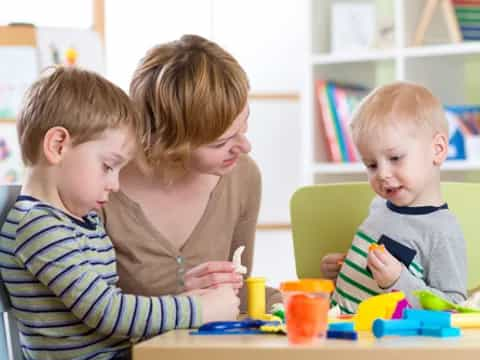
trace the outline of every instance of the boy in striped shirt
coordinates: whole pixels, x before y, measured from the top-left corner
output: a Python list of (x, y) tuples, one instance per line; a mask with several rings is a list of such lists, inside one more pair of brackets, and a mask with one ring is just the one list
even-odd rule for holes
[(347, 254), (328, 254), (322, 260), (321, 268), (326, 277), (336, 278), (336, 290), (332, 296), (332, 305), (338, 305), (343, 313), (355, 313), (360, 302), (368, 297), (394, 290), (404, 291), (409, 303), (416, 307), (420, 307), (413, 290), (427, 289), (455, 303), (466, 300), (466, 252), (464, 239), (459, 224), (443, 199), (440, 186), (440, 167), (447, 155), (448, 141), (448, 127), (441, 103), (424, 87), (410, 83), (399, 82), (384, 86), (375, 90), (361, 103), (352, 120), (352, 136), (366, 168), (370, 185), (378, 196), (372, 202), (369, 214), (357, 231)]
[(196, 327), (203, 321), (234, 319), (238, 313), (239, 300), (232, 288), (224, 287), (199, 293), (195, 296), (144, 297), (125, 294), (116, 286), (117, 280), (115, 252), (99, 218), (93, 210), (99, 210), (108, 199), (109, 192), (119, 189), (119, 171), (133, 156), (143, 133), (143, 127), (128, 97), (121, 89), (94, 73), (72, 68), (59, 67), (30, 86), (17, 121), (22, 157), (26, 167), (25, 181), (20, 195), (9, 213), (0, 233), (0, 261), (2, 278), (8, 290), (14, 313), (18, 321), (23, 352), (27, 359), (128, 359), (131, 344), (170, 329)]

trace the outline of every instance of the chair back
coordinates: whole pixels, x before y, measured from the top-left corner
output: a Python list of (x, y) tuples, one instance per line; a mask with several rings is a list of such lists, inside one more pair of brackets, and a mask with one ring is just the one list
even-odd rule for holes
[[(374, 192), (367, 182), (323, 184), (301, 187), (293, 194), (290, 204), (290, 208), (295, 259), (297, 276), (301, 278), (312, 277), (321, 277), (320, 262), (323, 256), (332, 252), (346, 252), (349, 248), (356, 230), (368, 214), (370, 203), (374, 196)], [(442, 183), (442, 190), (444, 197), (450, 208), (457, 218), (464, 234), (467, 248), (468, 274), (468, 281), (467, 285), (469, 289), (480, 285), (480, 229), (476, 215), (480, 213), (480, 183), (452, 183)]]
[[(18, 330), (15, 318), (10, 314), (11, 306), (7, 290), (4, 285), (0, 274), (0, 312), (1, 316), (0, 320), (0, 360), (15, 360), (22, 359), (23, 357), (21, 349)], [(2, 226), (20, 191), (20, 185), (2, 185), (0, 188), (0, 231)]]

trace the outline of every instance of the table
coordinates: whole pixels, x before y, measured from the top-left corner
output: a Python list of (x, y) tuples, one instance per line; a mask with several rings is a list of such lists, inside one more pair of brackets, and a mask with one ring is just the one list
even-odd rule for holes
[(238, 359), (257, 360), (340, 360), (344, 359), (353, 360), (410, 360), (419, 359), (452, 360), (475, 359), (480, 357), (480, 329), (464, 329), (461, 337), (453, 338), (411, 337), (386, 337), (376, 340), (370, 332), (359, 332), (359, 341), (334, 340), (318, 339), (312, 345), (295, 346), (289, 345), (286, 336), (269, 334), (255, 335), (194, 336), (189, 335), (189, 330), (174, 330), (135, 345), (133, 349), (133, 360), (156, 360), (160, 359), (191, 360), (206, 360), (219, 359), (234, 360)]

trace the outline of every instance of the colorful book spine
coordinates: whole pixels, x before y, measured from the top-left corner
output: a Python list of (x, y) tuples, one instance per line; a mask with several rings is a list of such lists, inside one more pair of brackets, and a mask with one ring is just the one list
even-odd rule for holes
[(328, 102), (332, 116), (335, 132), (340, 151), (341, 157), (342, 162), (349, 162), (348, 149), (347, 151), (346, 137), (347, 135), (342, 125), (339, 117), (337, 105), (335, 101), (336, 94), (335, 94), (338, 90), (334, 84), (329, 81), (326, 86), (328, 99)]
[(354, 162), (358, 161), (358, 159), (350, 128), (351, 115), (351, 111), (349, 107), (347, 91), (343, 88), (337, 87), (335, 91), (335, 98), (336, 108), (343, 135), (347, 149), (348, 157), (349, 162)]
[(342, 159), (339, 145), (337, 139), (333, 121), (331, 111), (329, 104), (327, 90), (327, 82), (323, 80), (317, 80), (316, 85), (316, 94), (318, 102), (318, 110), (320, 117), (320, 124), (322, 127), (324, 134), (324, 138), (325, 146), (327, 153), (327, 158), (332, 162), (341, 162)]
[(480, 40), (480, 1), (472, 0), (453, 0), (452, 2), (454, 6), (456, 15), (462, 35), (464, 40)]
[(364, 96), (368, 93), (368, 89), (361, 86), (350, 84), (344, 84), (323, 80), (317, 80), (316, 85), (316, 94), (318, 101), (319, 122), (322, 128), (324, 135), (324, 141), (328, 159), (332, 162), (355, 162), (359, 160), (359, 156), (353, 141), (350, 126), (352, 115), (354, 110)]

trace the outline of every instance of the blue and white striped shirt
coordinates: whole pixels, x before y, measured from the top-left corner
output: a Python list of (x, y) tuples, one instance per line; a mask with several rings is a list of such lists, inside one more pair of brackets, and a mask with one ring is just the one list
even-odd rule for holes
[(9, 293), (14, 313), (19, 323), (20, 337), (24, 354), (28, 359), (109, 359), (139, 340), (153, 336), (169, 329), (195, 327), (201, 323), (199, 301), (195, 297), (179, 296), (146, 297), (123, 294), (116, 284), (118, 280), (114, 248), (98, 216), (94, 213), (89, 214), (81, 221), (47, 204), (28, 196), (19, 196), (13, 208), (9, 213), (0, 233), (0, 263), (2, 276)]

